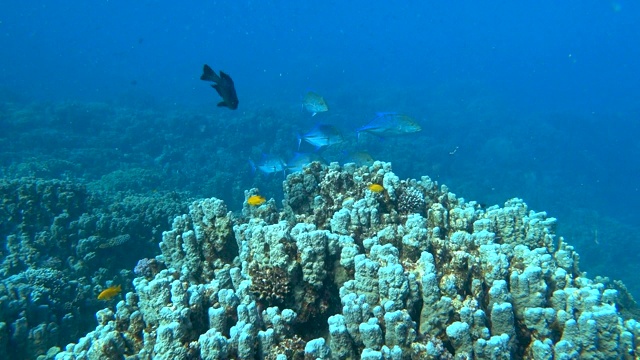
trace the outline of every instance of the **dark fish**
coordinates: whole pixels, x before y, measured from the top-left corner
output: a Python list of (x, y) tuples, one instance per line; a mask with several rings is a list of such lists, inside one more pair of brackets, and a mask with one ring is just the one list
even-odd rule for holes
[(406, 115), (400, 114), (393, 112), (380, 112), (371, 122), (357, 130), (359, 138), (360, 132), (367, 132), (381, 137), (392, 136), (397, 136), (421, 131), (420, 125), (412, 118)]
[(339, 130), (335, 126), (324, 124), (319, 124), (311, 130), (303, 135), (299, 135), (298, 148), (299, 150), (302, 139), (303, 140), (314, 146), (317, 149), (327, 146), (337, 144), (343, 142), (343, 138)]
[(221, 71), (219, 76), (207, 65), (205, 63), (202, 76), (200, 78), (201, 80), (215, 82), (215, 84), (211, 85), (218, 93), (222, 97), (222, 101), (217, 104), (217, 106), (221, 107), (225, 106), (233, 110), (237, 109), (239, 103), (233, 81), (229, 75)]

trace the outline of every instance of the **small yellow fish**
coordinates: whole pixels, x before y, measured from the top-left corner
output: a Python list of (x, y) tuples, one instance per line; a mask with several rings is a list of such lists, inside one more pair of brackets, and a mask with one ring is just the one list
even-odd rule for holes
[(121, 292), (121, 287), (122, 286), (118, 285), (116, 286), (112, 286), (107, 288), (100, 293), (97, 298), (99, 300), (109, 300), (117, 295)]
[(373, 192), (379, 193), (383, 191), (384, 189), (384, 187), (378, 184), (372, 184), (368, 186), (369, 190), (371, 190)]
[(259, 195), (252, 195), (247, 199), (247, 203), (252, 206), (258, 206), (263, 204), (266, 200), (265, 198)]

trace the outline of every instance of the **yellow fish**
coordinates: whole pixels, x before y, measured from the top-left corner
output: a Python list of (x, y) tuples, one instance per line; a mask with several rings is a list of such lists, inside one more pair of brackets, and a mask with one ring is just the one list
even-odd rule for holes
[(247, 199), (247, 203), (252, 206), (258, 206), (263, 204), (266, 200), (265, 198), (259, 195), (252, 195)]
[(378, 184), (372, 184), (368, 186), (368, 187), (370, 191), (378, 193), (383, 191), (384, 189), (384, 187)]
[(121, 292), (121, 287), (122, 286), (118, 285), (116, 286), (112, 286), (107, 288), (100, 293), (97, 298), (99, 300), (109, 300), (117, 295)]

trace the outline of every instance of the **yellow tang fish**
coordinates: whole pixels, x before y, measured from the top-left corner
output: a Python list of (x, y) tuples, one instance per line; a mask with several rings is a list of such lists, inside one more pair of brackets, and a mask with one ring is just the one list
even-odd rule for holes
[(247, 199), (247, 203), (252, 206), (258, 206), (263, 204), (266, 200), (265, 198), (259, 195), (252, 195)]
[(112, 286), (107, 288), (100, 293), (97, 298), (99, 300), (109, 300), (117, 295), (121, 292), (121, 287), (122, 286), (118, 285), (116, 286)]
[(384, 187), (378, 184), (372, 184), (368, 186), (369, 190), (370, 190), (377, 193), (382, 192), (384, 189)]

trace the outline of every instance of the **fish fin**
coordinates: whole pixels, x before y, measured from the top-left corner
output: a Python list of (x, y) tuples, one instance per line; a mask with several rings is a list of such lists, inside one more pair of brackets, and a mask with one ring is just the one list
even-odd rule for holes
[(315, 116), (317, 113), (318, 112), (314, 112), (313, 111), (312, 116)]
[(257, 168), (256, 167), (255, 163), (250, 159), (248, 161), (251, 167), (252, 173), (253, 174), (255, 174)]
[(201, 80), (208, 81), (219, 82), (220, 78), (206, 63), (203, 68), (203, 73), (200, 78)]
[(300, 149), (300, 148), (302, 140), (302, 135), (298, 133), (297, 132), (298, 146), (297, 150), (299, 153)]
[(229, 105), (224, 101), (222, 101), (218, 103), (217, 106), (220, 107), (229, 107)]
[(221, 90), (219, 85), (217, 84), (212, 85), (210, 86), (215, 89), (219, 96), (223, 97), (224, 99), (223, 92)]

